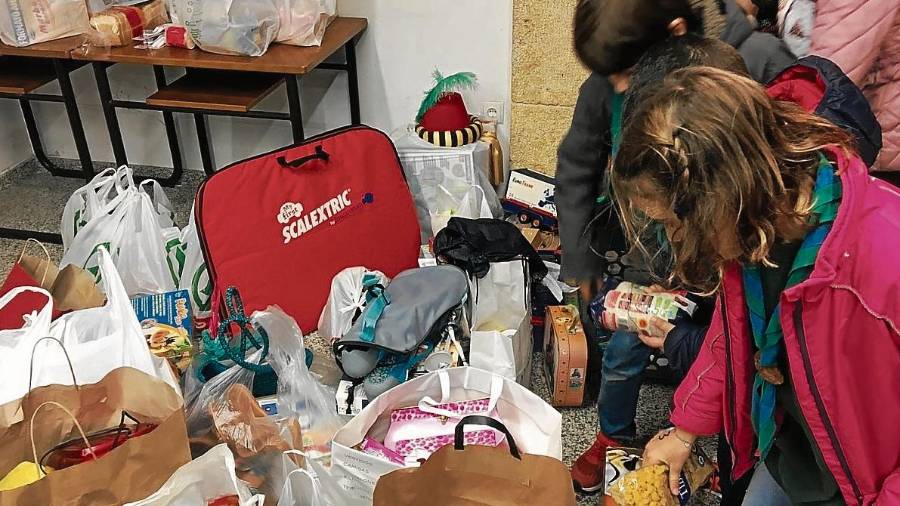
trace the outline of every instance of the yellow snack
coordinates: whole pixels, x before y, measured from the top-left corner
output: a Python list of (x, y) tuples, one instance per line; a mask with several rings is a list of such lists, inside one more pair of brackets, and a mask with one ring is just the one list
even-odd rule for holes
[[(12, 490), (29, 485), (43, 478), (45, 474), (39, 472), (37, 467), (33, 462), (25, 461), (20, 463), (15, 467), (4, 477), (0, 481), (0, 491)], [(47, 473), (52, 472), (51, 468), (44, 466)]]

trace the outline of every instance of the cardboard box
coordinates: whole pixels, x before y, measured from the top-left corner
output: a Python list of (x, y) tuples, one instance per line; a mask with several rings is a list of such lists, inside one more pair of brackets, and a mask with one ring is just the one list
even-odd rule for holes
[(558, 407), (576, 407), (583, 405), (586, 380), (588, 357), (588, 345), (577, 310), (571, 306), (548, 306), (545, 324), (544, 349), (545, 376), (551, 392), (551, 405)]
[(132, 300), (132, 305), (152, 353), (158, 356), (168, 359), (180, 369), (183, 362), (188, 362), (193, 353), (192, 336), (193, 327), (190, 300), (189, 294), (187, 290), (176, 291), (136, 298)]
[(560, 239), (558, 233), (528, 227), (521, 229), (523, 235), (530, 244), (534, 247), (536, 251), (543, 251), (554, 252), (560, 249)]

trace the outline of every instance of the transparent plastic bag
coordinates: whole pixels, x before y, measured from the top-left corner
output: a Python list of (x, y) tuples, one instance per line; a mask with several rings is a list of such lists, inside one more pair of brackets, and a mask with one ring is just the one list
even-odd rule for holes
[[(194, 378), (186, 386), (186, 421), (192, 455), (195, 459), (220, 443), (226, 443), (234, 455), (237, 476), (255, 491), (266, 496), (266, 504), (275, 504), (282, 485), (283, 467), (281, 456), (284, 451), (301, 448), (302, 440), (299, 423), (295, 417), (268, 417), (250, 391), (255, 374), (252, 370), (236, 365), (214, 377), (201, 386)], [(262, 357), (262, 349), (247, 358), (250, 363), (259, 363)], [(192, 369), (189, 374), (196, 375), (198, 370)]]
[(326, 29), (335, 16), (337, 0), (277, 0), (281, 23), (276, 41), (283, 43), (300, 46), (317, 46), (321, 45)]
[(276, 38), (280, 25), (279, 11), (273, 0), (168, 0), (170, 14), (174, 23), (187, 27), (193, 40), (202, 50), (222, 54), (260, 56), (266, 52), (269, 46)]
[(302, 449), (309, 458), (328, 460), (331, 451), (330, 446), (331, 440), (343, 423), (336, 413), (333, 394), (314, 377), (307, 367), (305, 360), (306, 354), (302, 332), (294, 319), (277, 307), (271, 306), (264, 311), (256, 311), (252, 317), (254, 325), (263, 327), (269, 335), (270, 345), (268, 360), (278, 376), (278, 416), (296, 418), (302, 427)]

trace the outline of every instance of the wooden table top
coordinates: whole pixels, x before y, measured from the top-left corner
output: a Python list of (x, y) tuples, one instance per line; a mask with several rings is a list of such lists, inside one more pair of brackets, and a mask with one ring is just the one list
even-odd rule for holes
[(328, 27), (321, 46), (317, 47), (302, 47), (273, 43), (264, 55), (257, 57), (223, 55), (206, 52), (198, 49), (191, 50), (169, 47), (153, 50), (136, 49), (132, 47), (106, 48), (79, 48), (71, 52), (71, 58), (77, 60), (169, 66), (210, 69), (303, 75), (309, 72), (367, 28), (366, 18), (354, 18), (338, 17)]
[(55, 58), (68, 59), (73, 50), (82, 46), (84, 41), (84, 37), (79, 35), (23, 47), (16, 47), (5, 45), (0, 42), (0, 56), (21, 56), (41, 58)]

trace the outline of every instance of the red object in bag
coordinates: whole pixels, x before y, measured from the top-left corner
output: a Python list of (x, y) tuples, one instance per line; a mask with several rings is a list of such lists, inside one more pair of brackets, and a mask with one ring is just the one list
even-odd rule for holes
[(214, 286), (213, 319), (217, 318), (221, 297), (227, 287), (235, 286), (240, 290), (247, 314), (275, 304), (295, 318), (305, 333), (316, 329), (321, 311), (328, 297), (332, 278), (345, 267), (360, 266), (381, 271), (392, 277), (404, 270), (417, 266), (420, 236), (415, 207), (394, 146), (384, 133), (365, 126), (353, 126), (326, 133), (299, 144), (233, 164), (211, 176), (199, 189), (195, 207), (195, 216), (206, 262)]
[[(20, 329), (25, 325), (24, 316), (40, 310), (47, 304), (47, 297), (43, 294), (29, 291), (21, 293), (0, 309), (0, 330)], [(39, 287), (40, 283), (25, 271), (17, 262), (12, 268), (0, 290), (0, 296), (5, 295), (15, 288), (28, 286)], [(52, 314), (54, 319), (63, 313), (54, 309)]]

